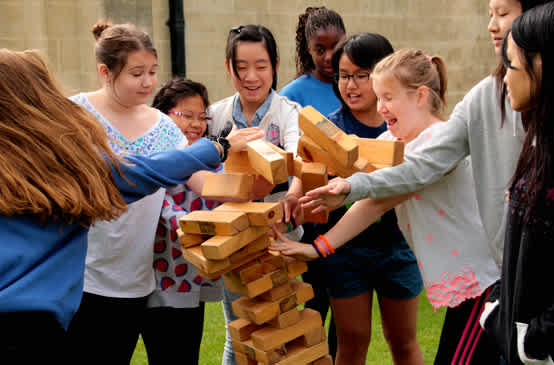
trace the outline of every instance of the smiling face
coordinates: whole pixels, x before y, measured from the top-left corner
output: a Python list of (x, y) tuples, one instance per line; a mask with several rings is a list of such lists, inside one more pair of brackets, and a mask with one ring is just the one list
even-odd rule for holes
[(155, 89), (157, 84), (157, 71), (158, 63), (157, 58), (153, 53), (143, 50), (139, 50), (129, 53), (127, 59), (127, 63), (116, 78), (111, 72), (106, 71), (105, 78), (107, 86), (120, 104), (127, 106), (133, 106), (147, 103), (149, 97)]
[(331, 61), (334, 48), (345, 35), (343, 31), (338, 29), (334, 26), (330, 26), (323, 29), (319, 29), (308, 42), (308, 51), (310, 54), (314, 63), (315, 67), (313, 71), (314, 76), (323, 82), (332, 83), (333, 79), (333, 71)]
[[(344, 52), (339, 61), (339, 73), (338, 88), (342, 98), (354, 115), (370, 112), (375, 109), (377, 100), (369, 77), (371, 70), (360, 67), (352, 62)], [(340, 77), (348, 75), (351, 77)]]
[(200, 139), (205, 134), (207, 127), (207, 122), (206, 107), (201, 96), (199, 94), (181, 99), (174, 107), (169, 110), (169, 115), (181, 130), (188, 140), (190, 145)]
[(418, 101), (418, 91), (406, 88), (394, 77), (386, 74), (382, 74), (373, 78), (373, 89), (377, 97), (377, 110), (385, 119), (388, 129), (395, 138), (408, 142), (417, 137), (426, 126), (423, 118), (418, 118), (422, 110), (421, 105), (428, 105)]
[(239, 92), (241, 103), (249, 105), (256, 109), (263, 103), (268, 96), (273, 82), (274, 73), (278, 71), (273, 69), (269, 55), (262, 42), (257, 42), (241, 41), (237, 43), (235, 52), (236, 56), (235, 58), (237, 74), (236, 75), (231, 64), (231, 59), (225, 62), (226, 71), (231, 77), (234, 88)]
[(496, 54), (500, 56), (500, 52), (503, 38), (511, 26), (515, 18), (522, 14), (522, 9), (520, 1), (514, 0), (491, 0), (489, 3), (489, 14), (490, 20), (488, 26), (488, 30), (491, 35)]
[[(512, 108), (517, 111), (526, 111), (532, 109), (535, 105), (534, 95), (536, 94), (535, 84), (531, 79), (526, 69), (526, 62), (523, 55), (510, 34), (507, 39), (506, 48), (506, 61), (510, 63), (506, 66), (507, 71), (503, 81), (506, 85), (507, 93)], [(540, 55), (536, 54), (533, 59), (534, 74), (540, 78), (540, 72), (542, 65)]]

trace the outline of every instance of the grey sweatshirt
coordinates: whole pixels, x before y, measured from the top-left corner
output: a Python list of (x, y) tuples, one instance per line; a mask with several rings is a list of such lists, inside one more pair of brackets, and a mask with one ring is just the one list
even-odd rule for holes
[(349, 203), (366, 198), (381, 198), (416, 191), (436, 181), (458, 164), (466, 156), (471, 155), (474, 180), (479, 211), (491, 250), (497, 265), (501, 267), (504, 238), (506, 201), (505, 194), (519, 157), (524, 137), (520, 114), (512, 110), (506, 99), (506, 115), (503, 127), (501, 129), (501, 114), (495, 87), (496, 83), (493, 77), (489, 76), (473, 87), (453, 111), (448, 122), (441, 123), (442, 127), (437, 129), (433, 136), (435, 143), (413, 154), (405, 154), (403, 164), (379, 170), (372, 173), (356, 173), (347, 179), (351, 186), (351, 191), (344, 203)]

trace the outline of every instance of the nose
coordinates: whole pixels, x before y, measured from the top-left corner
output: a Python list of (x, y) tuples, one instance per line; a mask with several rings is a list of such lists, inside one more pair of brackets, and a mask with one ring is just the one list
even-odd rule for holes
[(377, 101), (377, 110), (380, 114), (384, 115), (387, 111), (386, 107), (385, 107), (383, 102), (379, 99)]
[(157, 78), (158, 77), (147, 74), (142, 79), (142, 86), (145, 87), (149, 87), (155, 84), (157, 80)]
[(492, 16), (491, 17), (487, 28), (489, 33), (495, 32), (498, 30), (498, 26), (494, 15)]
[(325, 63), (330, 64), (331, 62), (332, 57), (333, 53), (333, 49), (329, 49), (331, 50), (327, 50), (324, 55), (324, 59)]
[(245, 76), (244, 74), (244, 79), (247, 80), (251, 80), (256, 78), (256, 71), (254, 67), (249, 67), (246, 71)]

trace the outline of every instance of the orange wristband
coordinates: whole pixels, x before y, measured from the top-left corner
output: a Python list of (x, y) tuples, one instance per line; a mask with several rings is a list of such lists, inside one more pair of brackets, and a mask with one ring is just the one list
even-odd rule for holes
[(335, 251), (333, 247), (329, 242), (323, 235), (319, 235), (318, 238), (325, 244), (327, 248), (331, 255), (335, 253)]
[(325, 258), (327, 257), (327, 252), (318, 241), (316, 238), (313, 243), (317, 248), (321, 254), (322, 257)]

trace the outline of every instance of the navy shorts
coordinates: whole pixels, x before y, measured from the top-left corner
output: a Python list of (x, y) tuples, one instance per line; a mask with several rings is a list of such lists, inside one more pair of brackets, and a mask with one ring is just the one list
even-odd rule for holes
[(399, 241), (374, 248), (348, 243), (336, 250), (335, 254), (329, 256), (325, 259), (318, 260), (325, 278), (329, 295), (334, 298), (350, 298), (374, 290), (380, 295), (388, 298), (402, 300), (411, 299), (419, 295), (423, 288), (423, 284), (415, 256), (405, 241)]

